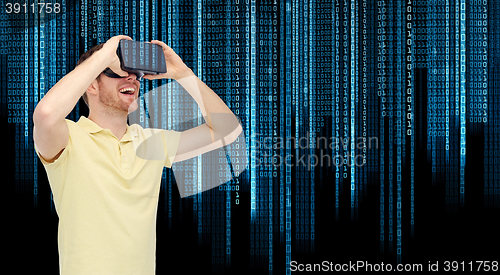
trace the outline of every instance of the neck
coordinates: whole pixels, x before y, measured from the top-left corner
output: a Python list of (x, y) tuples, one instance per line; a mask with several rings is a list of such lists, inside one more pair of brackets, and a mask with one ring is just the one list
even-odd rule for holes
[(89, 112), (89, 116), (88, 118), (98, 125), (104, 129), (109, 129), (115, 136), (119, 141), (126, 132), (127, 128), (127, 114), (117, 113), (113, 113), (101, 112), (93, 110)]

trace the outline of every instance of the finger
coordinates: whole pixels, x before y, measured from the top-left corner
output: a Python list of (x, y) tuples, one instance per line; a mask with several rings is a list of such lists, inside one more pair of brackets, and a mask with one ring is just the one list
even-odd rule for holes
[(161, 46), (165, 49), (170, 49), (172, 48), (168, 46), (168, 45), (161, 41), (157, 40), (152, 40), (151, 43), (156, 44)]
[(118, 73), (116, 74), (118, 74), (122, 77), (126, 77), (129, 76), (129, 73), (120, 69)]
[(110, 67), (111, 70), (115, 73), (121, 76), (122, 77), (126, 77), (130, 74), (127, 72), (122, 70), (118, 65), (118, 67), (114, 66), (116, 67)]
[(121, 77), (125, 77), (129, 75), (129, 73), (121, 69), (121, 65), (119, 60), (117, 57), (116, 59), (113, 63), (109, 65), (109, 68), (115, 73), (121, 76)]
[(114, 37), (118, 38), (120, 40), (122, 39), (133, 40), (130, 36), (124, 35), (118, 35)]
[(145, 79), (152, 80), (159, 79), (162, 77), (158, 75), (146, 75), (142, 77)]
[(130, 37), (125, 35), (118, 35), (113, 37), (112, 37), (108, 40), (114, 40), (119, 42), (121, 40), (134, 40)]

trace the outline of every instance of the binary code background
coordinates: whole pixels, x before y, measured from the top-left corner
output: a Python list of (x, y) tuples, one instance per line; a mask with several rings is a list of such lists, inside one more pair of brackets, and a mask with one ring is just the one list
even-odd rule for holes
[[(32, 114), (37, 103), (56, 82), (73, 69), (79, 56), (91, 47), (119, 34), (125, 34), (138, 41), (160, 40), (171, 46), (198, 77), (216, 92), (241, 120), (245, 132), (249, 164), (246, 171), (224, 186), (181, 200), (170, 169), (164, 170), (158, 210), (157, 243), (157, 274), (171, 274), (176, 269), (207, 274), (291, 274), (290, 261), (305, 263), (368, 261), (372, 263), (421, 263), (427, 266), (428, 261), (499, 261), (498, 220), (500, 216), (500, 106), (498, 69), (500, 46), (500, 8), (497, 1), (475, 0), (401, 0), (260, 1), (250, 0), (216, 1), (135, 0), (131, 1), (95, 0), (77, 2), (51, 0), (51, 10), (32, 2), (0, 1), (0, 89), (4, 152), (3, 198), (8, 260), (5, 266), (22, 274), (37, 270), (52, 274), (58, 273), (57, 219), (44, 169), (34, 151), (32, 135)], [(67, 118), (75, 120), (89, 111), (81, 101)], [(167, 82), (146, 80), (140, 85), (142, 94)]]

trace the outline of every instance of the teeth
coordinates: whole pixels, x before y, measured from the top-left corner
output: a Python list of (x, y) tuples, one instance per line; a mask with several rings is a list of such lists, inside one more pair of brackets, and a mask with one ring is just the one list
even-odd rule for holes
[(119, 90), (120, 93), (129, 92), (133, 92), (131, 93), (135, 92), (135, 89), (131, 87), (127, 88), (124, 88)]

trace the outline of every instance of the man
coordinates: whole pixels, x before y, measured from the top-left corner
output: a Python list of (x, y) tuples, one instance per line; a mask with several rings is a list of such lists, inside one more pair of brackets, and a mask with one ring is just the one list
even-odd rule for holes
[[(111, 38), (104, 44), (95, 47), (83, 55), (75, 69), (64, 77), (40, 100), (33, 114), (35, 148), (47, 172), (59, 218), (58, 243), (61, 274), (155, 274), (156, 214), (162, 170), (164, 166), (170, 168), (173, 163), (191, 158), (222, 146), (221, 137), (226, 145), (233, 142), (242, 131), (241, 126), (232, 112), (214, 92), (195, 76), (174, 51), (163, 42), (155, 40), (150, 42), (162, 46), (167, 64), (167, 73), (159, 75), (145, 75), (145, 79), (171, 78), (179, 81), (198, 104), (205, 118), (206, 124), (181, 132), (161, 130), (162, 140), (157, 149), (164, 152), (165, 160), (138, 158), (133, 143), (139, 144), (147, 138), (146, 131), (136, 124), (128, 126), (127, 116), (132, 110), (139, 93), (140, 83), (135, 75), (121, 70), (116, 50), (121, 39), (133, 40), (129, 36), (120, 35)], [(80, 97), (84, 98), (90, 110), (88, 118), (82, 116), (76, 123), (65, 118), (77, 103)]]

